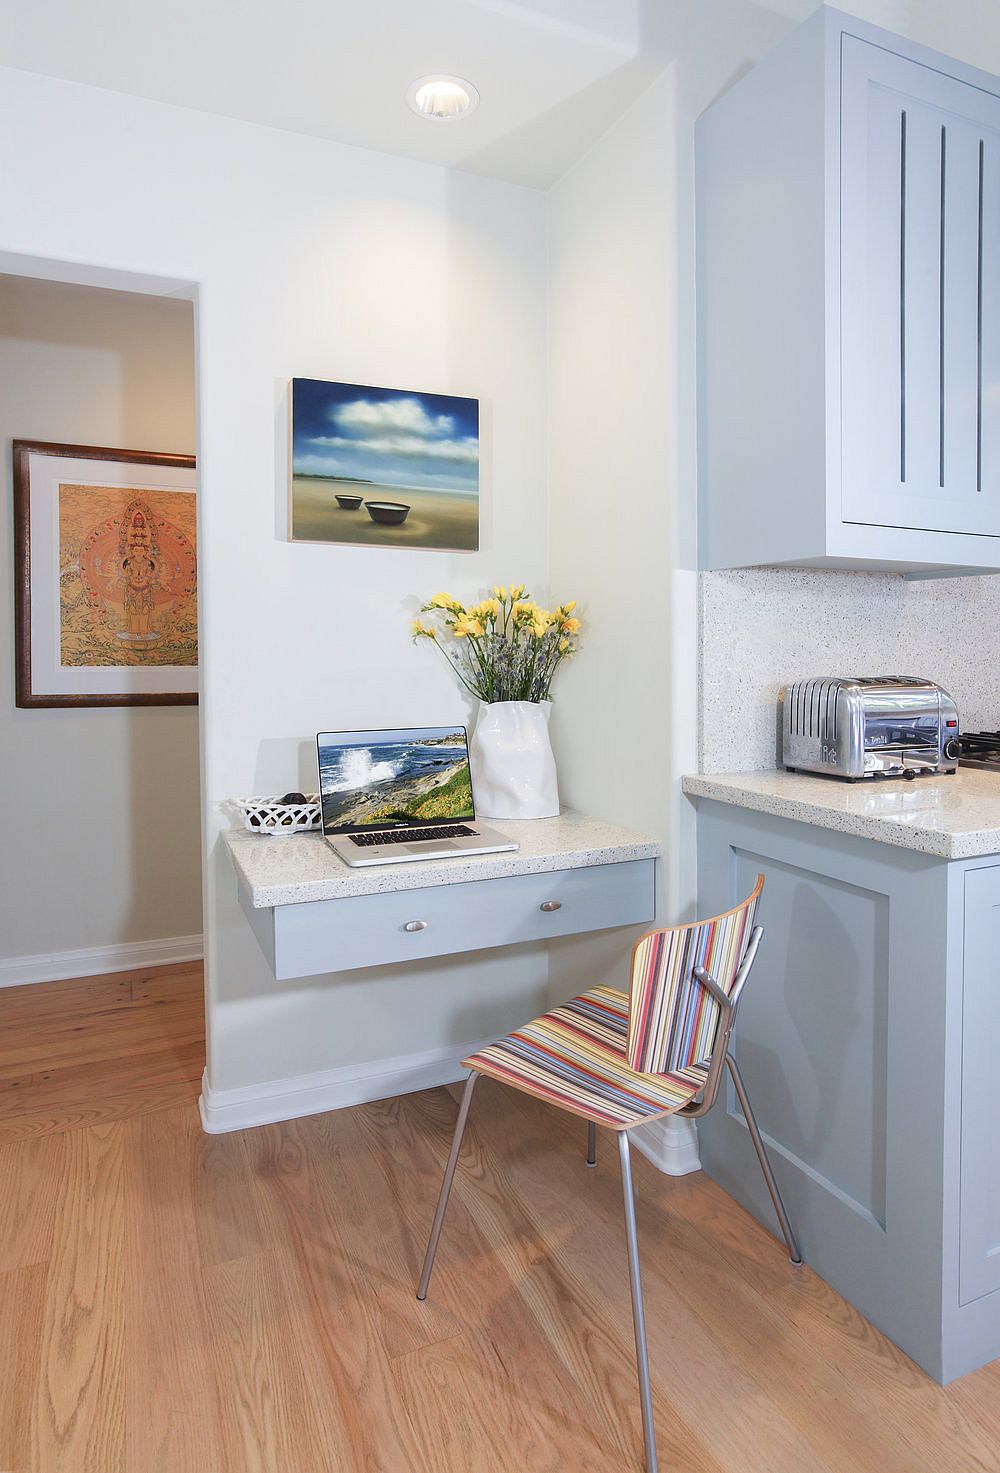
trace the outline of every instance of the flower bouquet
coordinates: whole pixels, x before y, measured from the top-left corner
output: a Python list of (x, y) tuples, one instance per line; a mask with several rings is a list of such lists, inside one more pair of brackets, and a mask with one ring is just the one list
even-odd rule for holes
[(516, 701), (539, 702), (549, 700), (553, 677), (560, 663), (575, 653), (581, 622), (574, 614), (575, 600), (548, 611), (526, 596), (524, 585), (493, 587), (492, 596), (468, 607), (447, 593), (437, 593), (420, 611), (436, 617), (431, 624), (418, 617), (411, 626), (414, 640), (429, 639), (442, 651), (467, 690), (485, 703)]
[(537, 818), (557, 816), (559, 807), (555, 766), (548, 729), (551, 684), (558, 666), (576, 651), (581, 622), (574, 614), (575, 601), (547, 611), (526, 595), (524, 585), (493, 587), (492, 595), (468, 607), (448, 593), (438, 593), (420, 609), (432, 622), (419, 617), (412, 624), (413, 640), (428, 639), (438, 647), (467, 690), (482, 702), (470, 749), (478, 812), (490, 818)]

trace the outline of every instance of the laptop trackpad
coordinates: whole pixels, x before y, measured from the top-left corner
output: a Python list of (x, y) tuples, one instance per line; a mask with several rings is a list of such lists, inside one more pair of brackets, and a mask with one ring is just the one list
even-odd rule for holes
[(417, 841), (406, 845), (409, 851), (418, 854), (432, 848), (437, 854), (451, 850), (461, 850), (462, 846), (453, 840), (443, 839), (432, 839), (423, 841)]

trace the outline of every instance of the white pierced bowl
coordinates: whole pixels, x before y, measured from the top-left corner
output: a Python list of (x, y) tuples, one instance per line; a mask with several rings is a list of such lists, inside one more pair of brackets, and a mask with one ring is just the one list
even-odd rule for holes
[(243, 814), (244, 827), (253, 834), (269, 835), (273, 837), (287, 837), (304, 832), (318, 832), (321, 828), (321, 809), (319, 795), (305, 795), (306, 802), (298, 804), (285, 804), (275, 799), (254, 797), (236, 800)]

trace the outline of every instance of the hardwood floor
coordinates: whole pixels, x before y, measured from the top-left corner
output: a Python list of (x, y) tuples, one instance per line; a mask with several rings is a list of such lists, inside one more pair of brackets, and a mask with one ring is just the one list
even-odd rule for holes
[[(480, 1083), (428, 1303), (418, 1305), (413, 1290), (457, 1108), (444, 1089), (229, 1136), (205, 1137), (195, 1108), (203, 1059), (200, 971), (184, 966), (0, 992), (0, 1473), (577, 1473), (642, 1469), (616, 1151), (601, 1135), (597, 1171), (583, 1167), (584, 1127), (486, 1079)], [(1000, 1473), (1000, 1363), (940, 1389), (808, 1270), (791, 1269), (779, 1244), (702, 1175), (668, 1180), (638, 1158), (639, 1216), (658, 1439), (666, 1473)]]

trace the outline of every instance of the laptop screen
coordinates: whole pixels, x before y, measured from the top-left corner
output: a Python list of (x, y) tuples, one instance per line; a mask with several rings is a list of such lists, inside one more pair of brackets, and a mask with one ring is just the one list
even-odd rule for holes
[(323, 831), (327, 835), (370, 829), (418, 827), (475, 818), (466, 728), (450, 727), (318, 733), (317, 743)]

